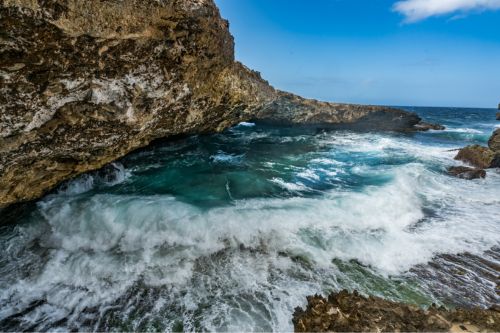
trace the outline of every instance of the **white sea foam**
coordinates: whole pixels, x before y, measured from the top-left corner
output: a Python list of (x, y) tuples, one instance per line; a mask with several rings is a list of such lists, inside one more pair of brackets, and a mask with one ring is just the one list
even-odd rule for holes
[(478, 134), (482, 134), (483, 132), (479, 130), (471, 128), (453, 128), (448, 127), (442, 131), (449, 132), (463, 133)]
[(237, 125), (239, 126), (246, 127), (254, 127), (255, 125), (255, 123), (247, 122), (241, 122)]
[[(426, 147), (406, 139), (351, 133), (339, 138), (321, 138), (333, 148), (305, 168), (291, 168), (294, 173), (314, 179), (322, 169), (312, 169), (315, 162), (331, 172), (340, 172), (348, 166), (328, 157), (342, 147), (350, 151), (369, 153), (373, 152), (419, 156), (414, 162), (374, 170), (368, 165), (353, 165), (358, 174), (377, 172), (391, 178), (389, 182), (364, 187), (357, 191), (347, 189), (327, 192), (322, 197), (258, 198), (232, 201), (231, 205), (204, 209), (167, 195), (152, 196), (97, 194), (83, 198), (71, 195), (93, 187), (93, 180), (83, 177), (72, 183), (64, 193), (51, 196), (40, 202), (38, 212), (44, 218), (36, 223), (18, 226), (16, 234), (1, 244), (6, 257), (20, 261), (32, 267), (33, 273), (0, 280), (0, 320), (40, 299), (47, 300), (45, 304), (23, 315), (23, 320), (40, 323), (34, 330), (43, 330), (47, 324), (66, 318), (79, 328), (88, 330), (79, 314), (90, 308), (98, 308), (101, 313), (112, 306), (116, 300), (130, 294), (138, 282), (149, 288), (159, 287), (160, 291), (149, 299), (129, 297), (123, 317), (149, 302), (154, 305), (149, 314), (172, 326), (176, 319), (164, 314), (178, 305), (186, 329), (226, 330), (291, 330), (291, 314), (295, 306), (304, 305), (305, 295), (340, 287), (337, 277), (345, 278), (332, 259), (355, 259), (381, 276), (398, 275), (438, 254), (468, 252), (477, 254), (499, 244), (500, 222), (500, 174), (490, 171), (486, 180), (463, 181), (432, 170), (425, 163), (430, 161), (445, 165), (453, 160), (443, 147)], [(275, 177), (268, 180), (292, 192), (308, 190), (304, 184)], [(42, 257), (32, 254), (28, 244), (35, 243), (48, 251)], [(200, 304), (204, 304), (202, 317), (195, 317)], [(435, 211), (436, 215), (426, 216), (425, 210)], [(308, 265), (303, 265), (293, 258), (302, 258)], [(140, 325), (135, 318), (132, 325)]]
[(67, 182), (61, 186), (58, 191), (59, 194), (74, 195), (84, 193), (92, 189), (97, 184), (104, 184), (110, 186), (116, 185), (123, 182), (132, 175), (130, 171), (126, 170), (122, 164), (114, 161), (99, 172), (84, 174), (71, 181)]
[(277, 177), (275, 177), (270, 180), (273, 184), (274, 183), (287, 190), (294, 191), (302, 191), (307, 189), (307, 188), (303, 183), (299, 182), (293, 183), (295, 182), (287, 182), (283, 180), (284, 179)]
[(213, 162), (218, 163), (231, 163), (233, 164), (237, 163), (241, 163), (241, 161), (243, 157), (243, 155), (239, 155), (229, 154), (222, 151), (218, 151), (217, 154), (210, 156), (210, 160)]

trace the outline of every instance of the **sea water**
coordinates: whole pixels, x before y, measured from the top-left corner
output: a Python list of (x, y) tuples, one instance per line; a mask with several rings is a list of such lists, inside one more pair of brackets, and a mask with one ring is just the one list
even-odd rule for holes
[(133, 153), (97, 172), (86, 174), (66, 183), (37, 202), (0, 213), (0, 330), (81, 330), (252, 331), (293, 330), (291, 319), (295, 307), (306, 305), (306, 295), (349, 289), (424, 306), (435, 304), (489, 307), (500, 300), (495, 290), (500, 262), (500, 172), (489, 169), (486, 179), (468, 181), (448, 176), (446, 168), (461, 163), (454, 160), (456, 149), (469, 144), (485, 144), (494, 129), (500, 125), (492, 109), (406, 108), (419, 114), (426, 120), (446, 125), (446, 130), (421, 133), (376, 133), (265, 126), (251, 123), (242, 123), (219, 134), (193, 136), (157, 143)]

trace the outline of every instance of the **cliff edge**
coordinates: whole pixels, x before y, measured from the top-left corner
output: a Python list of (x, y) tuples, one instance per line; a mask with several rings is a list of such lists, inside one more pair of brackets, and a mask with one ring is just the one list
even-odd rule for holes
[(406, 130), (419, 122), (418, 116), (400, 110), (381, 107), (328, 103), (305, 99), (273, 88), (255, 72), (234, 60), (234, 42), (228, 28), (228, 22), (222, 19), (212, 0), (4, 0), (0, 5), (0, 172), (0, 206), (38, 198), (62, 181), (87, 171), (97, 169), (137, 148), (147, 145), (154, 139), (184, 134), (220, 131), (239, 122), (251, 120), (296, 124), (357, 124), (362, 128)]

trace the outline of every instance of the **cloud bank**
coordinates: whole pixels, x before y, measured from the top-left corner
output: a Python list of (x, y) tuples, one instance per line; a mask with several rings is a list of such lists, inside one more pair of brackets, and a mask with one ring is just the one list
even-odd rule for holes
[(500, 9), (500, 0), (404, 0), (394, 3), (393, 10), (405, 16), (405, 22), (410, 23), (416, 22), (430, 17), (455, 13), (464, 13), (472, 11), (479, 11)]

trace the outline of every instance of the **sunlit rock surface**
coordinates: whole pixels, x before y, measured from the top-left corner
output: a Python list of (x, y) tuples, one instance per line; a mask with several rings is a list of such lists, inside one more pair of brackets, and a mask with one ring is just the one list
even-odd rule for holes
[(419, 122), (418, 116), (398, 110), (380, 107), (324, 103), (277, 91), (257, 74), (234, 60), (234, 43), (226, 21), (222, 19), (212, 0), (105, 1), (51, 0), (4, 0), (0, 6), (2, 33), (0, 37), (0, 206), (39, 197), (62, 181), (89, 170), (97, 169), (137, 148), (147, 145), (154, 139), (184, 134), (220, 131), (241, 121), (253, 119), (274, 122), (309, 124), (323, 123), (334, 124), (359, 123), (362, 128), (406, 130)]

